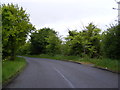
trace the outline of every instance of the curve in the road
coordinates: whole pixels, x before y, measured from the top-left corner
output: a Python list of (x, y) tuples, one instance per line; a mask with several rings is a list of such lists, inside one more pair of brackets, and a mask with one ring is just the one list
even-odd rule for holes
[(13, 81), (6, 87), (9, 88), (118, 88), (118, 74), (117, 74), (110, 72), (102, 70), (88, 66), (74, 63), (70, 62), (61, 61), (48, 59), (36, 58), (25, 57), (25, 58), (27, 62), (27, 66), (23, 72)]

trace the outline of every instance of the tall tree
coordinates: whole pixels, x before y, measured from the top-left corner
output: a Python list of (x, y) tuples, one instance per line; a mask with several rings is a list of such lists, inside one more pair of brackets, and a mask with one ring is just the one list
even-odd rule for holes
[(8, 4), (7, 5), (3, 4), (2, 7), (2, 35), (3, 39), (2, 37), (3, 45), (3, 58), (7, 58), (6, 57), (10, 59), (10, 60), (14, 60), (16, 55), (16, 52), (19, 47), (24, 44), (27, 36), (30, 31), (34, 29), (34, 28), (30, 22), (29, 20), (29, 16), (26, 12), (22, 7), (18, 7), (18, 5)]

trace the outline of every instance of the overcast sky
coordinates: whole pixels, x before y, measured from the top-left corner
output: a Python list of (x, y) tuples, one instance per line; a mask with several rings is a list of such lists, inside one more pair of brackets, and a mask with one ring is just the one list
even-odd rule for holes
[(18, 5), (23, 7), (30, 16), (30, 20), (33, 25), (38, 29), (45, 27), (49, 27), (54, 29), (54, 30), (59, 32), (60, 35), (66, 36), (68, 31), (67, 27), (68, 28), (71, 30), (73, 30), (77, 29), (78, 31), (82, 29), (84, 25), (85, 26), (89, 24), (88, 23), (92, 22), (100, 28), (104, 30), (108, 27), (105, 26), (114, 23), (118, 23), (114, 21), (116, 20), (118, 15), (117, 10), (113, 10), (112, 7), (117, 8), (117, 4), (116, 4), (115, 0), (1, 0), (2, 3), (11, 3), (18, 4)]

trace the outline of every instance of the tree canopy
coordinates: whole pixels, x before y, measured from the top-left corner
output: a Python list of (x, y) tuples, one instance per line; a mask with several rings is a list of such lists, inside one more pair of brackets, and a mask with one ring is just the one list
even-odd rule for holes
[(3, 50), (3, 58), (7, 57), (8, 58), (11, 60), (14, 60), (16, 53), (17, 49), (21, 46), (19, 45), (23, 45), (25, 43), (26, 39), (26, 38), (28, 34), (31, 30), (34, 30), (34, 28), (32, 24), (30, 23), (29, 16), (23, 8), (18, 6), (19, 5), (7, 4), (8, 5), (3, 4), (2, 7), (2, 35), (3, 39), (2, 37), (3, 47), (2, 46)]
[(100, 32), (101, 30), (91, 23), (87, 26), (86, 26), (84, 30), (77, 32), (76, 30), (70, 31), (69, 30), (69, 35), (70, 36), (66, 37), (67, 43), (66, 41), (66, 46), (67, 44), (69, 48), (67, 49), (69, 50), (68, 53), (68, 54), (73, 55), (73, 54), (76, 55), (82, 56), (87, 55), (91, 57), (95, 57), (99, 56), (100, 52)]
[(102, 50), (105, 57), (116, 59), (120, 59), (120, 47), (119, 49), (120, 45), (120, 25), (115, 25), (117, 26), (112, 26), (109, 28), (108, 29), (108, 30), (103, 33), (103, 37), (102, 42), (103, 40), (102, 45)]
[(54, 52), (54, 54), (59, 52), (60, 48), (60, 44), (61, 42), (58, 36), (57, 35), (57, 31), (56, 33), (53, 29), (47, 28), (43, 28), (39, 30), (38, 30), (33, 33), (32, 33), (30, 41), (31, 43), (31, 54), (38, 54), (47, 53), (51, 54), (49, 53), (53, 54)]

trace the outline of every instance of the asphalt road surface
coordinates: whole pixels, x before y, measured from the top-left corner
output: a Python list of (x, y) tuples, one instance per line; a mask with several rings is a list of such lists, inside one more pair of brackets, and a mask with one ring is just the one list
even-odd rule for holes
[(76, 63), (61, 61), (48, 59), (36, 58), (25, 57), (27, 62), (27, 66), (21, 74), (17, 76), (17, 78), (12, 81), (7, 87), (8, 88), (118, 88), (118, 74), (113, 73), (108, 71), (106, 71), (92, 67), (85, 65), (78, 64)]

